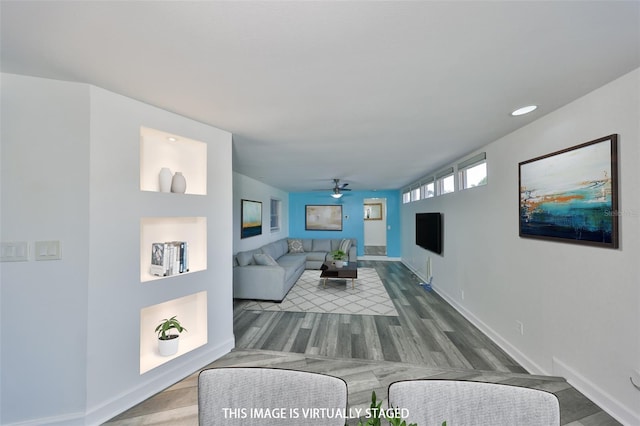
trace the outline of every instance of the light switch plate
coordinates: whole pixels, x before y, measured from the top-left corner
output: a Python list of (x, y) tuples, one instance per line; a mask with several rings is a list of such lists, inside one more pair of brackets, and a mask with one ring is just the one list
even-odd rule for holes
[(60, 241), (35, 241), (35, 261), (48, 260), (57, 260), (61, 259), (61, 252)]
[(4, 262), (23, 261), (28, 261), (29, 253), (29, 247), (27, 242), (2, 242), (0, 249), (0, 261)]

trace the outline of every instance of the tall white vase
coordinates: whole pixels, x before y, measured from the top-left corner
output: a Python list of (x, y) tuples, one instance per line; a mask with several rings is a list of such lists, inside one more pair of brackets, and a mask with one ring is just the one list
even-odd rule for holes
[(186, 180), (184, 176), (183, 176), (181, 172), (176, 172), (173, 177), (171, 185), (171, 192), (176, 193), (185, 193), (186, 189)]
[(165, 167), (163, 167), (160, 172), (159, 175), (159, 184), (160, 192), (170, 192), (171, 190), (172, 178), (172, 173), (170, 169)]

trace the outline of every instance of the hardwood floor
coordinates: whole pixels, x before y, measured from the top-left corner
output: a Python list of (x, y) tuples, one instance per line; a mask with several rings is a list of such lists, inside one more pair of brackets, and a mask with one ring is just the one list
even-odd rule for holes
[[(262, 366), (297, 369), (328, 374), (343, 378), (348, 384), (350, 407), (367, 407), (373, 390), (381, 398), (385, 398), (388, 385), (393, 381), (416, 378), (442, 378), (476, 380), (525, 386), (553, 392), (559, 399), (561, 408), (561, 424), (574, 426), (585, 425), (615, 425), (620, 424), (577, 391), (562, 378), (531, 375), (435, 293), (426, 291), (417, 284), (421, 281), (400, 262), (359, 261), (359, 266), (376, 268), (398, 312), (399, 317), (285, 312), (249, 311), (242, 309), (242, 301), (237, 302), (234, 311), (234, 328), (237, 349), (206, 367), (231, 366)], [(111, 426), (148, 425), (197, 425), (197, 373), (106, 423)]]

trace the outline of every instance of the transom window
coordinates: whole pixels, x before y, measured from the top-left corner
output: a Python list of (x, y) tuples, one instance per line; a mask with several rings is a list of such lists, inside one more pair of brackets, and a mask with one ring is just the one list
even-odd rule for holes
[(458, 164), (458, 168), (460, 180), (460, 189), (466, 189), (487, 184), (487, 170), (486, 155), (484, 152)]
[(455, 192), (455, 179), (453, 170), (453, 166), (447, 169), (440, 172), (436, 175), (436, 195), (443, 195), (449, 193)]

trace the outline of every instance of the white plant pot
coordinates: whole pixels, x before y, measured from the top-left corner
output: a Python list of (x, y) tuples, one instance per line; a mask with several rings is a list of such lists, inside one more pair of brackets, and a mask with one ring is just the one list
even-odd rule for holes
[(340, 260), (335, 260), (334, 263), (337, 269), (338, 268), (342, 268), (344, 265), (344, 261)]
[(171, 356), (177, 353), (179, 345), (179, 335), (174, 335), (175, 337), (171, 339), (165, 340), (158, 339), (158, 351), (161, 356)]

